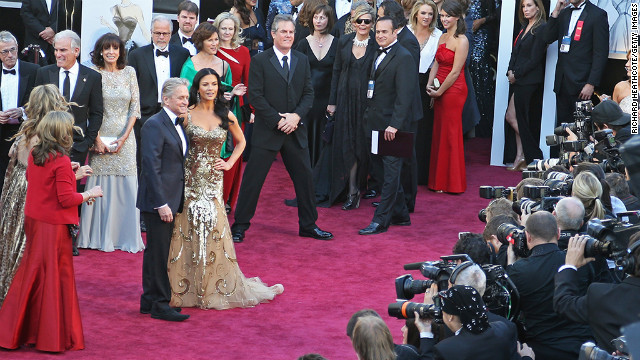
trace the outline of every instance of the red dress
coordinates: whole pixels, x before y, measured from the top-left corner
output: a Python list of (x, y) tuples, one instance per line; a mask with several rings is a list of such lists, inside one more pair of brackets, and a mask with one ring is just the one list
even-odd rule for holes
[[(462, 113), (467, 94), (467, 86), (465, 80), (464, 67), (452, 86), (447, 89), (441, 96), (434, 101), (434, 119), (428, 187), (433, 190), (439, 190), (451, 193), (463, 193), (466, 189), (466, 176), (462, 128)], [(455, 52), (447, 48), (445, 42), (438, 47), (435, 58), (438, 63), (438, 70), (436, 77), (442, 84), (453, 67)]]
[(84, 339), (74, 276), (72, 252), (72, 242), (67, 224), (78, 224), (77, 206), (82, 203), (82, 195), (76, 192), (76, 179), (71, 167), (69, 156), (62, 156), (49, 159), (44, 166), (36, 166), (30, 154), (27, 170), (27, 179), (28, 183), (25, 208), (25, 223), (26, 245), (24, 254), (0, 312), (0, 347), (11, 349), (15, 349), (24, 344), (34, 344), (36, 349), (44, 351), (57, 352), (68, 350), (79, 350), (84, 348)]

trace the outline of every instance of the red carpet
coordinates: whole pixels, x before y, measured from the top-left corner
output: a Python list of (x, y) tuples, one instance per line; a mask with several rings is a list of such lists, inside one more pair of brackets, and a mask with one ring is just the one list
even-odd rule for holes
[[(477, 212), (489, 202), (478, 197), (478, 185), (515, 186), (521, 177), (502, 168), (489, 166), (490, 140), (473, 138), (466, 145), (468, 191), (461, 195), (436, 194), (420, 186), (416, 208), (410, 227), (393, 227), (386, 233), (370, 236), (358, 236), (357, 230), (368, 225), (373, 214), (370, 200), (363, 200), (359, 209), (347, 212), (336, 206), (329, 209), (319, 208), (319, 227), (334, 232), (335, 240), (327, 242), (297, 237), (297, 209), (284, 206), (283, 199), (294, 197), (294, 190), (281, 161), (275, 161), (265, 184), (253, 223), (244, 242), (236, 247), (240, 266), (247, 277), (258, 276), (269, 285), (283, 283), (286, 291), (271, 303), (248, 309), (216, 310), (184, 309), (192, 317), (183, 323), (167, 323), (138, 313), (138, 301), (141, 290), (141, 271), (142, 253), (132, 254), (117, 251), (113, 253), (85, 250), (75, 259), (75, 270), (86, 344), (86, 350), (66, 352), (63, 356), (70, 359), (295, 359), (304, 353), (317, 352), (330, 359), (357, 359), (345, 331), (346, 323), (354, 312), (363, 308), (373, 308), (381, 314), (389, 326), (396, 342), (400, 342), (403, 322), (387, 316), (387, 305), (395, 300), (394, 278), (407, 272), (402, 267), (404, 263), (433, 260), (450, 253), (460, 231), (482, 231), (483, 225), (477, 218)], [(0, 351), (0, 358), (22, 359), (60, 357), (24, 348), (16, 351)], [(420, 278), (419, 272), (412, 272), (415, 278)]]

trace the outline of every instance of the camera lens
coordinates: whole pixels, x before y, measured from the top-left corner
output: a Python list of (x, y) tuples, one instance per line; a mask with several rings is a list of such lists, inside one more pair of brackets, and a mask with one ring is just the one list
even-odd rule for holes
[(441, 318), (441, 313), (440, 309), (432, 304), (428, 304), (418, 303), (406, 301), (398, 301), (398, 302), (389, 304), (388, 309), (388, 314), (399, 319), (415, 318), (414, 312), (417, 312), (420, 318), (429, 318), (434, 319)]

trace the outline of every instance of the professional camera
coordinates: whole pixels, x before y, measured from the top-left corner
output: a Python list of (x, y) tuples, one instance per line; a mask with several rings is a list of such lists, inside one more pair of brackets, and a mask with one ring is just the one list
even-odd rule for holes
[(504, 197), (512, 201), (517, 200), (516, 189), (515, 187), (493, 186), (479, 186), (479, 197), (486, 199), (495, 199)]
[(435, 304), (428, 304), (405, 301), (399, 301), (389, 304), (388, 309), (388, 314), (399, 319), (415, 318), (414, 312), (417, 312), (421, 318), (435, 319), (438, 324), (442, 318), (442, 313), (439, 298), (434, 299)]
[[(545, 176), (544, 177), (545, 171), (539, 170), (524, 170), (522, 173), (522, 179), (532, 178), (536, 178), (544, 180)], [(535, 160), (538, 161), (540, 160)]]
[[(457, 261), (473, 261), (467, 254), (457, 254), (455, 255), (441, 256), (441, 260), (437, 261), (429, 261), (416, 263), (404, 264), (404, 270), (419, 270), (423, 276), (437, 283), (439, 292), (448, 288), (448, 281), (453, 271), (457, 265)], [(401, 292), (399, 291), (398, 280), (403, 277), (396, 278), (396, 294), (398, 299), (411, 299), (413, 295), (409, 297), (405, 290)], [(406, 289), (403, 285), (402, 289)], [(412, 293), (417, 295), (417, 292)], [(421, 292), (427, 291), (426, 289)]]
[(411, 300), (415, 294), (420, 294), (425, 292), (430, 286), (436, 282), (433, 280), (414, 280), (411, 274), (407, 274), (399, 277), (395, 279), (396, 294), (398, 299), (402, 299)]
[(489, 311), (502, 316), (510, 320), (516, 319), (519, 315), (520, 303), (519, 293), (515, 285), (509, 277), (503, 267), (499, 265), (486, 264), (481, 266), (486, 276), (486, 289), (483, 296), (483, 300)]
[(515, 255), (521, 258), (527, 258), (531, 253), (527, 246), (526, 236), (524, 231), (524, 227), (519, 227), (508, 223), (504, 223), (499, 226), (497, 230), (497, 239), (503, 244), (512, 243)]
[[(629, 242), (630, 236), (639, 231), (640, 231), (640, 225), (638, 220), (640, 216), (640, 211), (631, 211), (617, 214), (618, 220), (608, 219), (603, 220), (599, 219), (593, 219), (588, 222), (586, 234), (590, 236), (585, 246), (585, 257), (592, 257), (599, 255), (616, 260), (623, 256), (625, 253)], [(626, 221), (621, 221), (628, 216), (632, 222)]]
[(631, 358), (624, 356), (619, 356), (611, 355), (606, 351), (598, 347), (592, 342), (587, 342), (582, 344), (578, 360), (627, 360)]
[(602, 169), (606, 172), (612, 172), (625, 173), (625, 166), (619, 151), (618, 145), (611, 129), (603, 129), (605, 130), (596, 131), (593, 136), (596, 142), (595, 147), (595, 153), (594, 155)]

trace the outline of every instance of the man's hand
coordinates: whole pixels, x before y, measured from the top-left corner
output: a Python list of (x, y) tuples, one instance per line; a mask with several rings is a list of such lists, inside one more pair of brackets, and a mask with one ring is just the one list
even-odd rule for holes
[(532, 348), (530, 347), (525, 343), (523, 343), (517, 342), (517, 351), (518, 353), (521, 357), (528, 356), (535, 360), (535, 354)]
[(558, 15), (560, 11), (562, 11), (568, 4), (567, 0), (558, 0), (554, 9), (551, 14), (551, 17), (557, 18)]
[(507, 250), (507, 261), (508, 265), (510, 265), (516, 262), (517, 258), (513, 249), (513, 244), (510, 243)]
[(432, 331), (432, 325), (431, 327), (432, 320), (430, 319), (420, 319), (419, 315), (418, 313), (414, 311), (415, 319), (415, 324), (417, 328), (420, 333), (426, 332), (431, 333)]
[(291, 133), (297, 129), (300, 118), (297, 113), (278, 113), (282, 117), (278, 124), (278, 129), (286, 133), (287, 135)]
[(514, 84), (516, 81), (515, 77), (512, 70), (509, 70), (508, 73), (508, 80), (510, 84)]
[(336, 105), (327, 105), (327, 109), (326, 110), (329, 114), (330, 115), (334, 115), (336, 110)]
[(398, 130), (396, 128), (389, 126), (385, 129), (384, 135), (384, 139), (387, 141), (393, 141)]
[(590, 100), (593, 94), (594, 90), (594, 86), (590, 84), (585, 84), (585, 85), (579, 95), (579, 98), (582, 100)]
[(172, 222), (173, 220), (173, 215), (171, 210), (168, 205), (165, 205), (157, 209), (159, 214), (162, 221), (167, 222)]
[(55, 33), (52, 29), (51, 27), (46, 27), (43, 31), (39, 33), (39, 36), (44, 40), (48, 42), (52, 43)]
[(251, 113), (249, 123), (254, 123), (255, 121), (255, 114)]
[(566, 257), (565, 260), (565, 264), (574, 266), (578, 268), (585, 265), (590, 262), (596, 259), (592, 257), (588, 258), (584, 258), (584, 251), (587, 240), (587, 235), (576, 235), (571, 237), (568, 244)]
[(8, 114), (4, 111), (0, 111), (0, 124), (6, 124), (9, 119), (9, 118)]
[(19, 120), (23, 115), (23, 111), (19, 108), (12, 108), (14, 109), (9, 109), (5, 111), (0, 111), (0, 124), (17, 124), (21, 121)]
[(423, 303), (426, 304), (434, 304), (433, 297), (437, 295), (438, 293), (438, 288), (437, 283), (433, 283), (431, 287), (430, 288), (426, 290)]

